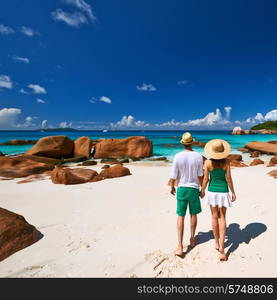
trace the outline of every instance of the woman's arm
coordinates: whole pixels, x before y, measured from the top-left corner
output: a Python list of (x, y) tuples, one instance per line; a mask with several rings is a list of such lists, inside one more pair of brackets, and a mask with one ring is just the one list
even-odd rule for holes
[(209, 181), (209, 160), (206, 160), (204, 166), (204, 178), (202, 184), (201, 191), (200, 193), (202, 199), (205, 195), (205, 191)]
[(232, 178), (231, 173), (231, 169), (229, 164), (227, 164), (226, 177), (227, 182), (232, 194), (232, 201), (235, 201), (236, 200), (236, 196), (235, 192)]

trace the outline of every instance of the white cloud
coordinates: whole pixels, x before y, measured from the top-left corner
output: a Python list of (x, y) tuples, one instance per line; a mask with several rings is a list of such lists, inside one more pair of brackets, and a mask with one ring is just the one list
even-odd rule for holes
[(197, 119), (185, 121), (176, 121), (173, 119), (170, 121), (153, 125), (159, 128), (161, 127), (166, 128), (174, 128), (174, 129), (178, 128), (183, 129), (184, 127), (187, 128), (198, 128), (196, 129), (203, 128), (207, 129), (216, 128), (226, 128), (231, 127), (231, 121), (229, 121), (231, 113), (231, 107), (225, 107), (226, 117), (222, 116), (221, 110), (217, 108), (215, 112), (211, 112), (206, 115), (205, 117)]
[(16, 127), (16, 123), (20, 114), (21, 114), (21, 110), (17, 108), (4, 108), (0, 110), (0, 129), (15, 127)]
[(45, 100), (38, 98), (36, 99), (37, 103), (45, 103)]
[(99, 100), (108, 104), (111, 104), (112, 103), (111, 99), (105, 96), (102, 96), (102, 98), (101, 96)]
[(4, 24), (0, 24), (0, 34), (7, 35), (12, 34), (16, 33), (15, 32), (11, 27), (3, 25)]
[(78, 28), (79, 26), (88, 22), (87, 19), (82, 13), (78, 12), (70, 13), (66, 12), (59, 8), (55, 11), (51, 13), (54, 20), (63, 22), (72, 27)]
[(176, 83), (179, 85), (186, 85), (190, 82), (187, 80), (181, 80)]
[(236, 124), (240, 125), (243, 129), (247, 129), (253, 126), (266, 121), (276, 121), (277, 119), (277, 109), (273, 109), (275, 110), (270, 111), (265, 114), (265, 116), (264, 117), (262, 113), (257, 113), (256, 116), (252, 117), (250, 117), (245, 120), (239, 121), (241, 120), (236, 120), (235, 123)]
[(34, 128), (36, 127), (35, 120), (39, 118), (35, 116), (27, 116), (24, 120), (23, 122), (19, 122), (19, 118), (21, 115), (21, 109), (15, 108), (4, 108), (0, 110), (0, 129), (13, 129), (30, 128)]
[(16, 61), (22, 62), (27, 64), (31, 62), (30, 61), (28, 58), (16, 56), (13, 56), (13, 59)]
[(94, 97), (93, 97), (88, 101), (93, 104), (96, 103), (97, 99)]
[(33, 90), (31, 91), (35, 94), (45, 94), (47, 93), (45, 88), (39, 85), (35, 84), (29, 84), (28, 87)]
[(70, 128), (72, 126), (72, 122), (68, 123), (70, 122), (63, 121), (65, 122), (61, 122), (59, 125), (60, 128)]
[(174, 120), (176, 119), (171, 119), (173, 120), (161, 123), (155, 124), (156, 127), (166, 127), (170, 128), (175, 127), (183, 127), (185, 126), (185, 122), (180, 122)]
[(269, 112), (265, 115), (265, 120), (268, 121), (276, 121), (277, 119), (277, 109), (276, 109), (274, 110), (273, 110)]
[(41, 123), (41, 128), (46, 128), (47, 123), (48, 121), (47, 120), (43, 120)]
[(15, 126), (20, 127), (26, 127), (24, 128), (34, 127), (36, 126), (34, 122), (36, 118), (37, 117), (33, 117), (29, 116), (27, 118), (26, 116), (24, 123), (22, 124), (18, 124)]
[(250, 126), (256, 125), (257, 124), (262, 123), (266, 121), (276, 121), (277, 119), (277, 109), (274, 109), (274, 110), (267, 112), (265, 116), (264, 117), (262, 113), (257, 113), (256, 116), (252, 117), (250, 117), (245, 120), (240, 121), (240, 120), (235, 121), (236, 124), (240, 124), (242, 127), (245, 126), (248, 128)]
[(90, 97), (92, 98), (88, 101), (93, 104), (94, 104), (101, 101), (102, 102), (109, 104), (113, 103), (112, 102), (112, 101), (109, 97), (103, 96), (102, 96), (98, 99), (94, 97)]
[(178, 128), (182, 129), (183, 128), (207, 128), (205, 129), (214, 128), (218, 128), (222, 127), (226, 128), (231, 126), (231, 122), (226, 119), (230, 117), (231, 107), (228, 107), (226, 111), (227, 115), (226, 117), (223, 117), (220, 109), (216, 109), (216, 111), (208, 113), (205, 117), (184, 122), (185, 121), (177, 121), (173, 120), (161, 123), (154, 124), (150, 124), (144, 121), (136, 121), (132, 115), (127, 116), (123, 116), (121, 120), (115, 123), (110, 123), (111, 127), (115, 129), (122, 128), (145, 128), (143, 127), (152, 128), (174, 128), (174, 129)]
[(19, 90), (20, 93), (25, 94), (30, 94), (22, 88)]
[(221, 125), (226, 125), (230, 123), (230, 121), (223, 117), (221, 112), (220, 109), (217, 108), (215, 112), (211, 112), (209, 113), (203, 118), (192, 120), (187, 121), (184, 125), (187, 126), (197, 127), (201, 126), (210, 127)]
[(11, 89), (13, 86), (13, 84), (9, 76), (7, 75), (0, 74), (0, 89), (3, 88)]
[(96, 21), (96, 17), (93, 12), (91, 6), (83, 0), (64, 0), (64, 2), (70, 5), (72, 5), (79, 9), (80, 10), (85, 13), (92, 22)]
[(138, 85), (136, 86), (137, 90), (142, 91), (155, 91), (158, 89), (151, 84), (147, 84), (143, 83), (142, 86), (138, 86)]
[(25, 120), (27, 121), (25, 122), (31, 122), (33, 119), (33, 117), (29, 116), (28, 117), (27, 116)]
[(255, 117), (251, 117), (246, 120), (246, 122), (251, 123), (258, 123), (256, 122), (262, 123), (264, 120), (264, 118), (262, 114), (261, 113), (257, 113)]
[(229, 120), (230, 119), (232, 107), (228, 106), (229, 107), (224, 107), (224, 109), (226, 113), (226, 119)]
[(136, 121), (134, 117), (131, 115), (127, 116), (123, 116), (121, 120), (115, 123), (112, 123), (110, 124), (112, 128), (126, 128), (143, 127), (147, 127), (150, 125), (144, 121), (139, 121), (141, 120)]
[(35, 35), (39, 35), (39, 32), (38, 32), (31, 28), (26, 26), (22, 26), (20, 29), (21, 33), (27, 36), (31, 37)]

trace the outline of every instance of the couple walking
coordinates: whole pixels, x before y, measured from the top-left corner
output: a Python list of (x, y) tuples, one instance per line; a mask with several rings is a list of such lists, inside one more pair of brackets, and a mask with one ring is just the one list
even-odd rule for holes
[[(219, 253), (219, 258), (222, 262), (227, 260), (224, 248), (224, 244), (226, 229), (226, 214), (227, 208), (231, 206), (231, 202), (236, 201), (236, 196), (231, 175), (230, 166), (226, 159), (230, 152), (230, 146), (226, 141), (218, 139), (212, 140), (207, 143), (205, 147), (205, 155), (210, 158), (206, 160), (203, 156), (192, 150), (192, 145), (194, 140), (189, 132), (183, 134), (181, 142), (184, 146), (185, 150), (175, 155), (173, 162), (171, 177), (169, 181), (172, 196), (176, 194), (175, 186), (178, 186), (177, 191), (177, 216), (178, 246), (175, 252), (176, 255), (183, 256), (183, 242), (184, 220), (188, 206), (189, 207), (191, 236), (190, 239), (190, 246), (194, 247), (196, 243), (195, 238), (195, 234), (197, 223), (197, 216), (201, 211), (200, 197), (203, 198), (205, 203), (210, 206), (212, 221), (212, 226), (215, 242), (215, 248)], [(208, 192), (205, 191), (208, 185)], [(229, 190), (232, 192), (230, 197)]]

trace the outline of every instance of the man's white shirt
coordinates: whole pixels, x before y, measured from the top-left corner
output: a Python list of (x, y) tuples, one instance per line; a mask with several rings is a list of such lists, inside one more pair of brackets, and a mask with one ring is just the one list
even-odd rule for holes
[(179, 181), (178, 187), (184, 187), (199, 188), (199, 181), (198, 177), (203, 176), (203, 157), (198, 152), (192, 151), (183, 151), (176, 154), (173, 161), (172, 169), (171, 174), (171, 178)]

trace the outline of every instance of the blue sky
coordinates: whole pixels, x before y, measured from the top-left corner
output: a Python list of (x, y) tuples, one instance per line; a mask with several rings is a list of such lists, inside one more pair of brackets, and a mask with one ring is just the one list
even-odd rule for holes
[(234, 0), (230, 1), (200, 0), (49, 0), (45, 1), (29, 0), (0, 1), (0, 129), (31, 129), (43, 127), (71, 127), (83, 129), (228, 129), (237, 126), (247, 128), (264, 120), (277, 120), (277, 2), (273, 0)]

